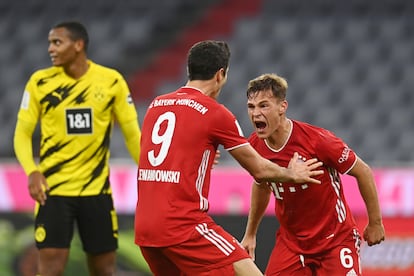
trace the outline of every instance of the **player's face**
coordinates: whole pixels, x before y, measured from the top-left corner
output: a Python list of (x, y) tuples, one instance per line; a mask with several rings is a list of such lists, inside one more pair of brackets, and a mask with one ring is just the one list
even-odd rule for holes
[(279, 129), (281, 125), (282, 119), (284, 118), (287, 105), (287, 101), (278, 99), (274, 97), (270, 89), (265, 91), (260, 91), (254, 94), (249, 98), (247, 103), (248, 109), (248, 114), (251, 121), (259, 138), (265, 139), (276, 133)]
[(65, 28), (55, 28), (50, 31), (48, 37), (49, 45), (48, 50), (53, 66), (62, 66), (64, 67), (69, 65), (74, 62), (80, 50), (80, 41), (73, 41), (70, 37), (69, 31)]

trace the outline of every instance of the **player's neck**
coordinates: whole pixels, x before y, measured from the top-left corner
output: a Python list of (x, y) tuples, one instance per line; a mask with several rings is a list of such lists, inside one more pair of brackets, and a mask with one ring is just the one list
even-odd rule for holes
[(222, 87), (219, 87), (215, 84), (213, 80), (191, 80), (186, 83), (186, 86), (193, 87), (199, 90), (205, 95), (210, 97), (214, 99), (216, 99), (220, 91), (220, 88)]
[(274, 149), (277, 150), (281, 149), (287, 142), (290, 136), (293, 125), (292, 121), (288, 118), (284, 118), (277, 130), (271, 135), (267, 138), (266, 139), (268, 145)]
[(85, 75), (89, 68), (89, 63), (87, 59), (85, 58), (78, 58), (73, 62), (68, 65), (69, 66), (64, 66), (64, 70), (66, 74), (74, 79), (78, 79)]

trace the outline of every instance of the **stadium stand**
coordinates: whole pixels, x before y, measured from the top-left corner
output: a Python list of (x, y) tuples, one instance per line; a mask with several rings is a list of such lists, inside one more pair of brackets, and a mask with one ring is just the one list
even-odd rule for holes
[[(139, 108), (141, 120), (145, 111), (145, 102), (154, 95), (174, 89), (185, 82), (185, 50), (195, 41), (202, 39), (226, 39), (232, 48), (232, 56), (228, 83), (219, 99), (236, 114), (245, 133), (249, 134), (252, 130), (246, 114), (245, 88), (248, 80), (262, 73), (275, 72), (287, 78), (289, 85), (289, 116), (330, 129), (340, 136), (367, 161), (376, 166), (413, 163), (414, 157), (414, 97), (411, 90), (414, 85), (414, 3), (404, 0), (330, 1), (326, 0), (304, 1), (299, 0), (259, 1), (210, 0), (206, 1), (178, 0), (157, 2), (124, 0), (114, 5), (112, 1), (30, 1), (1, 1), (0, 6), (0, 90), (2, 134), (0, 156), (12, 156), (11, 138), (18, 104), (23, 86), (31, 72), (37, 68), (49, 65), (46, 49), (46, 34), (51, 24), (73, 15), (86, 22), (91, 34), (91, 57), (98, 62), (117, 68), (129, 78), (135, 100), (143, 103)], [(113, 143), (116, 148), (115, 156), (126, 153), (116, 131)], [(222, 163), (230, 162), (230, 158), (223, 154)]]
[[(252, 18), (242, 18), (236, 22), (234, 32), (226, 38), (232, 46), (233, 53), (228, 83), (219, 97), (237, 116), (246, 135), (252, 130), (246, 114), (245, 88), (248, 80), (262, 73), (275, 72), (287, 78), (289, 85), (288, 99), (290, 104), (288, 116), (330, 129), (341, 137), (366, 160), (375, 166), (405, 164), (413, 162), (414, 131), (411, 127), (414, 119), (412, 95), (413, 80), (408, 76), (412, 76), (414, 62), (413, 17), (413, 4), (407, 1), (357, 1), (343, 2), (318, 0), (310, 2), (302, 1), (278, 1), (276, 6), (274, 1), (264, 1), (259, 15)], [(157, 94), (174, 87), (186, 78), (182, 77), (177, 83), (170, 82), (160, 87)]]
[[(0, 91), (0, 104), (0, 122), (2, 126), (1, 137), (0, 158), (10, 158), (14, 156), (12, 144), (12, 140), (18, 107), (25, 84), (32, 73), (39, 68), (50, 66), (50, 62), (47, 51), (47, 35), (52, 25), (62, 20), (80, 20), (87, 26), (91, 40), (89, 48), (89, 54), (90, 58), (101, 64), (118, 69), (127, 79), (133, 71), (139, 70), (147, 64), (159, 50), (170, 44), (184, 26), (193, 24), (211, 5), (215, 4), (218, 0), (195, 1), (189, 0), (173, 0), (143, 1), (125, 0), (117, 2), (110, 0), (89, 1), (75, 0), (64, 0), (60, 1), (48, 0), (28, 0), (26, 1), (0, 1)], [(114, 157), (124, 157), (128, 156), (122, 141), (117, 138), (118, 134), (116, 128), (112, 145), (118, 150), (112, 150)], [(141, 102), (141, 93), (132, 91), (137, 102)], [(40, 139), (39, 135), (35, 135), (35, 139)], [(146, 108), (139, 108), (141, 112)]]

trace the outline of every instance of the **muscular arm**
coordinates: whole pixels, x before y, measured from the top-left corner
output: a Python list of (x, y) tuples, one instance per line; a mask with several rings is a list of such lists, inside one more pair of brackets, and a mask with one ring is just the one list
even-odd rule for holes
[(364, 239), (367, 241), (368, 245), (373, 245), (378, 244), (384, 240), (385, 236), (385, 232), (384, 227), (382, 223), (382, 218), (379, 203), (375, 182), (371, 169), (365, 162), (358, 158), (358, 159), (355, 165), (348, 174), (354, 176), (358, 182), (359, 190), (363, 199), (364, 200), (368, 216), (368, 224), (364, 230)]
[(312, 177), (322, 174), (323, 170), (315, 170), (323, 164), (315, 159), (311, 159), (304, 162), (298, 162), (298, 157), (297, 152), (290, 162), (288, 168), (282, 167), (260, 156), (249, 143), (248, 144), (229, 151), (232, 156), (238, 161), (240, 165), (244, 168), (254, 177), (257, 182), (283, 182), (306, 183), (314, 183), (318, 184), (321, 182)]
[(120, 124), (121, 129), (124, 137), (126, 146), (133, 160), (138, 164), (140, 152), (140, 146), (141, 132), (137, 121), (136, 120), (132, 120), (125, 123)]
[(270, 188), (266, 184), (262, 184), (254, 183), (252, 186), (251, 202), (250, 207), (248, 219), (244, 236), (242, 242), (241, 242), (253, 260), (255, 259), (256, 237), (259, 226), (268, 205), (271, 193)]

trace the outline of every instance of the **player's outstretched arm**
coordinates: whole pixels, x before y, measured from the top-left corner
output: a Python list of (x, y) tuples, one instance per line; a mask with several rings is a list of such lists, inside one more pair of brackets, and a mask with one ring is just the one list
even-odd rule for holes
[(323, 170), (317, 170), (322, 166), (322, 162), (320, 162), (315, 159), (311, 159), (304, 162), (298, 160), (298, 154), (295, 153), (287, 168), (282, 167), (260, 156), (251, 145), (248, 144), (229, 151), (232, 156), (238, 161), (240, 165), (244, 168), (254, 177), (257, 182), (283, 182), (306, 183), (310, 183), (321, 184), (315, 177), (323, 173)]

